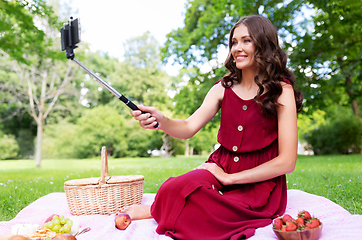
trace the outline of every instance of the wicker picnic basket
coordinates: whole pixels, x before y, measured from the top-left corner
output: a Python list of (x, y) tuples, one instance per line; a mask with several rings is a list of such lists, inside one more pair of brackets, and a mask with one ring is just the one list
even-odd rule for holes
[(141, 204), (143, 196), (144, 176), (138, 175), (114, 176), (110, 177), (108, 171), (108, 167), (107, 152), (105, 147), (102, 147), (101, 156), (101, 178), (96, 178), (78, 179), (66, 181), (64, 184), (65, 193), (70, 210), (73, 215), (92, 215), (97, 214), (106, 215), (115, 213), (121, 209), (122, 207), (134, 204)]

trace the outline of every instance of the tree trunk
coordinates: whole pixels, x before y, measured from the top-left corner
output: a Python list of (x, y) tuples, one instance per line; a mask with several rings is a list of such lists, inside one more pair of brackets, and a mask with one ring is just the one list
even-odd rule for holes
[[(24, 108), (35, 121), (37, 124), (37, 141), (35, 147), (35, 154), (36, 166), (40, 168), (42, 155), (42, 136), (45, 120), (49, 114), (53, 109), (62, 110), (60, 109), (66, 110), (65, 106), (57, 108), (54, 107), (60, 95), (64, 93), (76, 73), (76, 67), (71, 61), (67, 61), (66, 65), (60, 62), (54, 63), (52, 59), (48, 58), (43, 58), (39, 60), (37, 65), (34, 64), (29, 66), (24, 64), (20, 64), (14, 61), (9, 68), (10, 72), (16, 73), (19, 79), (19, 83), (15, 84), (6, 83), (1, 85), (1, 91), (7, 91), (12, 97), (10, 100), (20, 105), (21, 110)], [(17, 112), (7, 115), (6, 120), (20, 113)], [(0, 100), (0, 106), (4, 101), (5, 100)], [(66, 72), (63, 71), (66, 66)], [(0, 118), (0, 122), (4, 120)], [(69, 95), (72, 95), (69, 91)]]
[(39, 114), (36, 120), (37, 120), (37, 134), (36, 153), (36, 166), (39, 167), (41, 166), (42, 152), (42, 141), (43, 125), (45, 117), (44, 114), (45, 105), (46, 97), (46, 87), (48, 75), (46, 70), (43, 74), (42, 77), (42, 84), (40, 101), (39, 110)]
[(172, 155), (178, 148), (176, 148), (172, 149), (173, 145), (172, 138), (171, 136), (165, 133), (164, 132), (162, 136), (163, 144), (160, 150), (161, 150), (162, 154), (163, 157), (171, 157)]
[(37, 123), (37, 133), (36, 150), (36, 155), (35, 153), (36, 161), (36, 166), (39, 167), (41, 166), (42, 152), (42, 141), (43, 125), (43, 121), (41, 121)]
[(354, 99), (353, 101), (352, 99), (352, 103), (351, 106), (352, 104), (352, 109), (354, 113), (354, 114), (357, 118), (358, 119), (361, 117), (359, 109), (359, 107), (358, 103), (356, 99)]
[(352, 88), (351, 87), (352, 81), (352, 77), (350, 76), (348, 77), (346, 77), (345, 84), (347, 89), (347, 93), (349, 97), (351, 100), (351, 106), (354, 114), (357, 119), (361, 118), (360, 117), (360, 114), (359, 107), (358, 103), (354, 96), (355, 94)]
[(188, 157), (189, 155), (189, 140), (188, 138), (185, 142), (185, 156)]

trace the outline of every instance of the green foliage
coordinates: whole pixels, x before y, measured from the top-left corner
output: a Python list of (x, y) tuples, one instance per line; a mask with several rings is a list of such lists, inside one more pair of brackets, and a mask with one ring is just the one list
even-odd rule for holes
[(70, 158), (74, 157), (75, 149), (76, 146), (74, 144), (77, 138), (76, 129), (77, 131), (77, 126), (64, 120), (58, 123), (50, 124), (46, 125), (44, 129), (43, 136), (43, 141), (42, 154), (45, 159), (56, 158)]
[[(182, 71), (181, 74), (183, 79), (187, 79), (187, 85), (181, 88), (175, 96), (173, 100), (176, 104), (174, 109), (177, 114), (175, 115), (186, 116), (186, 118), (195, 112), (201, 105), (205, 97), (208, 92), (212, 87), (225, 73), (224, 69), (212, 69), (211, 72), (205, 73), (201, 73), (199, 68), (192, 68), (191, 69)], [(213, 118), (210, 123), (206, 125), (207, 129), (215, 127), (218, 125), (220, 117), (220, 113), (217, 113), (216, 117)]]
[(11, 159), (13, 159), (17, 157), (18, 156), (19, 146), (14, 136), (10, 135), (1, 134), (1, 131), (0, 134), (0, 160)]
[(295, 22), (288, 30), (292, 34), (291, 41), (285, 41), (285, 48), (290, 52), (290, 64), (294, 69), (300, 84), (299, 85), (304, 94), (307, 105), (309, 110), (322, 109), (327, 107), (331, 104), (338, 104), (348, 106), (352, 108), (356, 117), (360, 116), (360, 106), (362, 103), (362, 64), (361, 51), (362, 43), (360, 40), (362, 37), (361, 23), (362, 5), (362, 1), (342, 0), (325, 1), (323, 0), (310, 0), (309, 5), (315, 14), (309, 19), (305, 19), (299, 23)]
[[(87, 59), (83, 62), (87, 67), (96, 73), (104, 80), (111, 84), (116, 90), (125, 96), (136, 104), (153, 105), (158, 107), (166, 105), (171, 106), (170, 98), (167, 94), (166, 90), (171, 84), (171, 80), (164, 71), (162, 71), (156, 63), (149, 61), (142, 63), (136, 64), (137, 60), (146, 56), (152, 58), (154, 62), (156, 59), (160, 59), (158, 55), (151, 56), (150, 54), (156, 52), (156, 50), (143, 53), (131, 59), (131, 55), (137, 53), (137, 47), (142, 48), (138, 51), (143, 51), (142, 45), (139, 38), (134, 39), (128, 40), (128, 44), (132, 46), (132, 52), (128, 53), (129, 57), (128, 61), (120, 62), (116, 59), (108, 56), (99, 52), (95, 53), (90, 52), (86, 54)], [(114, 96), (105, 89), (96, 81), (88, 76), (82, 79), (81, 85), (89, 91), (83, 96), (88, 102), (87, 108), (110, 103), (113, 106), (124, 104), (116, 100), (120, 103), (114, 104)], [(145, 35), (140, 39), (145, 42), (146, 46), (151, 48), (158, 45), (150, 35)], [(119, 109), (128, 113), (129, 109), (122, 106)]]
[[(187, 115), (191, 115), (194, 112), (201, 106), (202, 102), (205, 97), (207, 93), (216, 81), (212, 79), (207, 78), (208, 74), (202, 74), (198, 68), (193, 68), (185, 72), (185, 71), (181, 73), (184, 78), (188, 79), (186, 86), (179, 90), (178, 94), (173, 98), (176, 103), (175, 108), (176, 111)], [(190, 106), (190, 102), (194, 104)]]
[(159, 51), (159, 43), (148, 31), (141, 36), (129, 39), (128, 39), (124, 45), (125, 51), (125, 60), (123, 63), (121, 68), (111, 74), (111, 79), (114, 79), (115, 85), (122, 92), (131, 100), (135, 100), (137, 104), (146, 105), (152, 105), (158, 107), (163, 105), (170, 106), (170, 99), (167, 94), (166, 90), (171, 84), (171, 80), (161, 68), (161, 65)]
[(29, 63), (29, 61), (23, 56), (29, 54), (37, 54), (42, 55), (51, 53), (48, 48), (52, 43), (52, 39), (46, 37), (46, 33), (37, 26), (36, 22), (38, 23), (43, 20), (46, 20), (50, 27), (59, 29), (60, 25), (58, 21), (58, 17), (54, 14), (52, 8), (47, 5), (46, 1), (40, 0), (28, 1), (6, 0), (0, 0), (0, 16), (1, 20), (0, 25), (0, 30), (1, 34), (0, 41), (0, 48), (9, 54), (12, 58), (17, 60), (17, 61)]
[(357, 153), (361, 153), (362, 147), (362, 120), (357, 119), (350, 113), (343, 111), (341, 108), (338, 113), (334, 113), (324, 124), (322, 124), (315, 130), (310, 132), (305, 138), (309, 145), (311, 145), (312, 149), (316, 155), (329, 154), (340, 154)]
[(163, 145), (159, 131), (148, 131), (139, 127), (138, 122), (131, 120), (126, 120), (125, 115), (115, 109), (107, 105), (105, 106), (98, 106), (84, 111), (82, 116), (74, 123), (64, 120), (57, 123), (46, 125), (43, 138), (43, 156), (48, 159), (53, 158), (90, 158), (99, 155), (102, 146), (106, 146), (109, 154), (115, 157), (144, 157), (149, 156), (148, 150), (158, 149)]
[(304, 140), (305, 142), (305, 136), (309, 133), (317, 129), (326, 122), (325, 118), (326, 116), (326, 112), (321, 110), (317, 110), (310, 114), (311, 115), (303, 114), (298, 114), (297, 124), (298, 126), (298, 139), (300, 140)]
[(128, 150), (128, 157), (146, 157), (150, 156), (150, 153), (148, 153), (148, 150), (150, 150), (150, 140), (149, 142), (152, 132), (150, 131), (146, 131), (142, 129), (138, 131), (134, 131), (130, 133), (127, 139), (129, 145)]
[(214, 150), (214, 146), (217, 142), (217, 130), (218, 129), (214, 128), (213, 129), (209, 129), (207, 130), (203, 129), (201, 130), (192, 137), (189, 142), (191, 147), (192, 146), (194, 150), (194, 154), (202, 155), (203, 153), (208, 154), (209, 154)]
[(44, 131), (43, 144), (44, 144), (43, 153), (48, 158), (54, 157), (61, 158), (87, 158), (99, 155), (102, 146), (106, 146), (110, 152), (113, 151), (121, 156), (125, 156), (125, 148), (115, 148), (123, 145), (127, 146), (126, 140), (125, 136), (128, 128), (123, 116), (116, 112), (118, 111), (107, 106), (98, 106), (98, 107), (84, 111), (83, 115), (78, 119), (76, 124), (68, 123), (64, 121), (53, 125), (47, 125)]
[(19, 145), (19, 158), (29, 158), (33, 156), (34, 148), (34, 132), (33, 134), (31, 127), (30, 129), (28, 125), (28, 128), (24, 128), (18, 129), (16, 138), (17, 142)]
[(160, 64), (159, 45), (156, 39), (152, 36), (150, 32), (146, 31), (142, 36), (140, 36), (126, 40), (126, 43), (124, 44), (125, 52), (124, 57), (126, 62), (138, 68), (138, 69), (151, 68), (156, 69), (160, 69)]
[[(75, 89), (73, 83), (75, 83), (74, 78), (76, 71), (75, 66), (70, 62), (63, 62), (52, 59), (51, 56), (43, 56), (37, 55), (31, 57), (31, 65), (27, 65), (23, 63), (9, 60), (6, 56), (2, 56), (0, 64), (4, 67), (6, 74), (8, 78), (0, 79), (0, 88), (8, 93), (5, 99), (15, 105), (14, 113), (20, 117), (25, 113), (30, 115), (37, 126), (37, 141), (35, 152), (35, 156), (39, 167), (41, 163), (41, 149), (43, 124), (47, 122), (56, 121), (60, 118), (70, 115), (74, 108), (75, 102), (80, 106), (77, 101)], [(47, 119), (51, 112), (52, 118)], [(26, 59), (30, 59), (30, 57), (25, 57)]]
[[(227, 73), (227, 70), (219, 64), (213, 67), (212, 71), (205, 73), (201, 73), (199, 68), (203, 64), (216, 59), (220, 49), (228, 46), (228, 40), (230, 31), (232, 27), (241, 17), (252, 14), (261, 14), (268, 17), (278, 29), (286, 29), (289, 25), (288, 21), (295, 17), (294, 13), (298, 11), (302, 1), (295, 0), (288, 4), (284, 4), (284, 1), (267, 0), (261, 1), (252, 1), (244, 0), (240, 1), (218, 0), (195, 0), (189, 2), (186, 6), (186, 13), (184, 22), (184, 26), (169, 33), (165, 44), (161, 49), (161, 56), (164, 62), (169, 61), (174, 61), (184, 66), (187, 69), (181, 73), (181, 77), (189, 79), (187, 85), (179, 89), (177, 94), (174, 99), (176, 103), (175, 110), (180, 114), (190, 115), (199, 107), (210, 88)], [(217, 126), (219, 122), (219, 115), (217, 115), (208, 126), (212, 128)]]
[(124, 94), (128, 99), (132, 100), (135, 104), (159, 106), (166, 105), (170, 105), (170, 98), (167, 94), (166, 89), (170, 82), (170, 79), (165, 72), (154, 68), (149, 67), (141, 69), (138, 68), (125, 62), (121, 64), (123, 65), (110, 75), (111, 79), (114, 84), (112, 84), (119, 92)]
[(288, 26), (288, 21), (294, 18), (293, 14), (297, 11), (302, 1), (295, 0), (288, 4), (284, 4), (283, 0), (271, 0), (255, 1), (243, 0), (239, 1), (219, 0), (195, 0), (188, 3), (184, 22), (184, 27), (174, 30), (167, 35), (167, 40), (161, 51), (162, 60), (171, 59), (185, 66), (194, 66), (200, 63), (204, 63), (216, 58), (219, 46), (228, 46), (228, 36), (233, 25), (243, 16), (254, 14), (262, 14), (267, 16), (279, 30)]
[[(117, 90), (122, 93), (118, 88), (117, 80), (110, 76), (112, 73), (117, 72), (119, 68), (122, 68), (122, 64), (115, 58), (113, 58), (108, 55), (97, 51), (98, 52), (86, 52), (83, 57), (86, 58), (81, 62), (86, 66), (95, 73), (101, 78), (109, 83)], [(105, 89), (95, 80), (86, 73), (83, 69), (79, 69), (79, 72), (82, 77), (79, 84), (85, 89), (87, 89), (87, 93), (83, 95), (81, 100), (86, 100), (88, 104), (84, 104), (89, 108), (92, 108), (96, 106), (101, 105), (108, 104), (115, 96)]]
[(211, 0), (197, 0), (188, 3), (184, 22), (186, 26), (173, 31), (167, 35), (167, 40), (164, 47), (161, 50), (161, 55), (163, 59), (169, 58), (173, 57), (175, 61), (186, 66), (191, 66), (201, 62), (206, 62), (205, 59), (210, 60), (216, 57), (216, 50), (219, 45), (227, 42), (227, 35), (231, 28), (233, 23), (237, 21), (240, 17), (243, 9), (241, 6), (243, 1), (233, 1), (233, 2), (225, 0), (221, 1)]
[(90, 157), (95, 156), (100, 150), (102, 146), (106, 146), (109, 148), (113, 148), (113, 144), (123, 142), (125, 141), (125, 136), (128, 128), (123, 116), (118, 113), (117, 110), (111, 108), (107, 106), (99, 106), (93, 109), (86, 110), (83, 114), (77, 121), (77, 132), (76, 130), (77, 138), (74, 143), (75, 147), (75, 157), (81, 157), (79, 158)]
[[(18, 146), (19, 144), (18, 158), (28, 158), (32, 156), (34, 151), (34, 146), (33, 142), (36, 135), (36, 124), (32, 117), (28, 113), (20, 114), (17, 109), (10, 106), (11, 104), (6, 105), (10, 108), (6, 109), (6, 107), (3, 112), (0, 108), (0, 123), (2, 119), (4, 121), (0, 125), (0, 132), (1, 130), (1, 125), (3, 126), (2, 130), (4, 134), (15, 136)], [(21, 115), (17, 117), (7, 118), (13, 114), (11, 113), (15, 113)], [(6, 97), (2, 98), (6, 100)], [(1, 92), (0, 95), (1, 98)], [(2, 104), (5, 105), (7, 104)]]
[[(231, 28), (242, 16), (253, 14), (260, 14), (270, 19), (277, 29), (282, 40), (282, 46), (290, 56), (289, 65), (297, 76), (297, 87), (302, 90), (305, 97), (305, 111), (312, 112), (319, 109), (323, 109), (335, 103), (351, 107), (356, 117), (360, 117), (360, 106), (362, 102), (361, 65), (361, 43), (362, 33), (361, 28), (362, 2), (350, 0), (336, 0), (330, 1), (318, 0), (303, 1), (299, 0), (287, 1), (262, 1), (194, 0), (187, 4), (184, 27), (177, 29), (167, 35), (167, 41), (161, 52), (163, 61), (173, 60), (187, 67), (198, 66), (215, 58), (221, 46), (228, 46), (228, 35)], [(183, 108), (194, 109), (203, 98), (204, 94), (197, 96), (193, 92), (194, 101), (189, 101)], [(215, 70), (208, 74), (210, 78), (215, 77)], [(181, 91), (180, 99), (187, 95)], [(219, 80), (223, 73), (216, 76)], [(190, 89), (193, 85), (185, 87)], [(205, 84), (201, 80), (200, 85)]]

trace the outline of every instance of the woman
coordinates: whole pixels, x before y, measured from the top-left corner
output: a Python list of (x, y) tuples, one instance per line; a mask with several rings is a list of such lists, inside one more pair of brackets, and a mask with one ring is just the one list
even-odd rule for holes
[(178, 239), (245, 239), (253, 235), (256, 228), (265, 226), (271, 223), (272, 219), (283, 214), (286, 207), (287, 197), (286, 174), (294, 170), (297, 157), (297, 110), (301, 109), (302, 94), (294, 89), (295, 80), (293, 74), (286, 68), (287, 56), (279, 46), (277, 31), (269, 20), (261, 16), (248, 16), (239, 20), (231, 29), (229, 41), (229, 54), (224, 65), (230, 72), (211, 88), (198, 110), (186, 120), (174, 120), (166, 117), (154, 107), (138, 106), (141, 110), (148, 113), (143, 114), (139, 110), (130, 112), (143, 128), (152, 129), (158, 123), (158, 129), (174, 137), (186, 139), (191, 137), (213, 118), (221, 108), (221, 119), (218, 140), (221, 145), (209, 158), (206, 162), (189, 173), (168, 179), (159, 189), (152, 206), (136, 205), (122, 209), (134, 219), (153, 218), (158, 222), (157, 232)]

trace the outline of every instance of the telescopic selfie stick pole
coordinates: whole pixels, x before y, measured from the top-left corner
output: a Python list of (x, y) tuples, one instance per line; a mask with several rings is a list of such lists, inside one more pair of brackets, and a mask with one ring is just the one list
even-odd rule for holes
[[(67, 58), (72, 60), (93, 77), (97, 81), (110, 92), (123, 102), (130, 108), (133, 110), (140, 110), (133, 102), (129, 100), (110, 85), (105, 81), (98, 76), (79, 61), (75, 58), (74, 49), (78, 47), (74, 44), (80, 42), (79, 36), (80, 34), (78, 30), (79, 20), (77, 19), (75, 20), (71, 17), (68, 25), (64, 25), (61, 29), (62, 51), (66, 50), (66, 54)], [(155, 129), (160, 125), (157, 123), (154, 127)], [(143, 110), (142, 113), (146, 113)], [(75, 25), (77, 26), (72, 26), (72, 24)]]
[(129, 107), (133, 110), (139, 110), (137, 106), (116, 90), (110, 85), (94, 73), (85, 66), (75, 58), (71, 59), (76, 63), (83, 69), (99, 82), (104, 87), (110, 92), (122, 101)]

